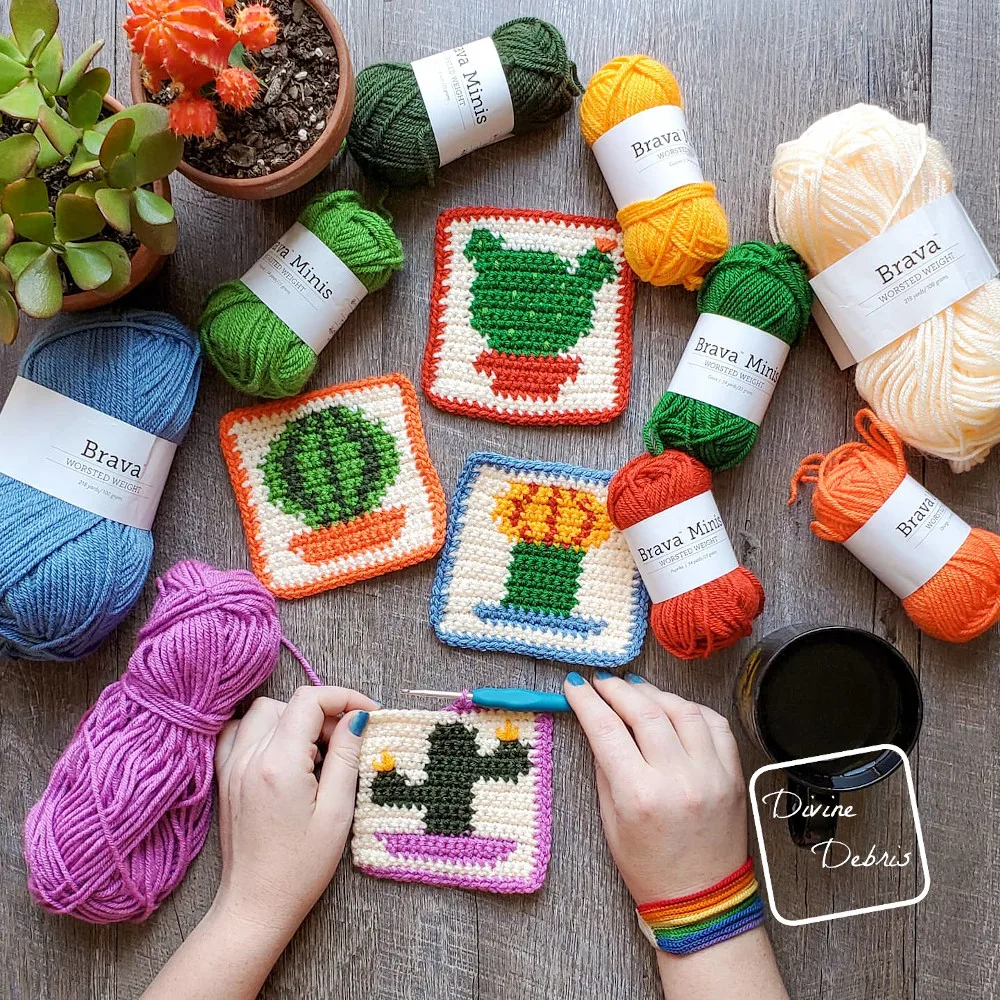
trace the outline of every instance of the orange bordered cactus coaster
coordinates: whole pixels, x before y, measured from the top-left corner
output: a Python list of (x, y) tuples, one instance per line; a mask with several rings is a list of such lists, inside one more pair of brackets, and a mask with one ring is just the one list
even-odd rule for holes
[(435, 406), (448, 411), (514, 424), (590, 424), (610, 421), (626, 408), (630, 386), (634, 274), (624, 258), (622, 231), (616, 221), (541, 211), (472, 207), (442, 212), (437, 224), (430, 329), (421, 378), (425, 395)]
[(551, 715), (474, 709), (465, 697), (446, 710), (383, 710), (371, 713), (361, 753), (359, 782), (352, 846), (353, 864), (360, 870), (377, 877), (506, 893), (530, 893), (542, 887), (550, 855), (551, 828), (552, 722)]
[(394, 374), (316, 390), (295, 398), (238, 409), (223, 416), (220, 426), (221, 445), (244, 525), (253, 571), (270, 591), (282, 598), (302, 597), (396, 570), (433, 557), (442, 545), (445, 527), (445, 503), (440, 481), (428, 455), (414, 388), (403, 375)]

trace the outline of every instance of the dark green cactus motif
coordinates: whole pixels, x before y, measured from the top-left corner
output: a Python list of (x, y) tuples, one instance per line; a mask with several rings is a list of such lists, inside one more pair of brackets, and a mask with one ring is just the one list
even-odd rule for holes
[(531, 746), (516, 739), (503, 739), (492, 753), (482, 753), (478, 747), (475, 730), (461, 722), (437, 723), (429, 735), (430, 748), (426, 768), (426, 779), (412, 783), (393, 768), (377, 773), (372, 783), (371, 796), (376, 805), (416, 806), (425, 808), (424, 823), (426, 833), (459, 836), (472, 834), (473, 802), (473, 787), (481, 779), (516, 782), (519, 776), (528, 774), (532, 766), (529, 756)]
[(505, 354), (553, 357), (571, 348), (585, 335), (591, 333), (595, 303), (594, 295), (603, 285), (617, 279), (616, 266), (610, 254), (594, 245), (571, 262), (553, 252), (508, 248), (503, 238), (485, 229), (476, 229), (466, 243), (464, 254), (475, 266), (477, 274), (471, 285), (472, 303), (470, 308), (472, 325), (485, 337), (490, 348)]
[(307, 414), (289, 422), (270, 447), (261, 467), (270, 502), (289, 515), (300, 517), (313, 530), (347, 522), (377, 509), (400, 470), (400, 455), (395, 439), (378, 420), (369, 418), (357, 409), (340, 405)]

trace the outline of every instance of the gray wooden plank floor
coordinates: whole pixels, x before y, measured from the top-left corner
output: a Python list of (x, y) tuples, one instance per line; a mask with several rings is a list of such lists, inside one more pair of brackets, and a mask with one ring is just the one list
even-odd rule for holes
[[(905, 117), (928, 122), (956, 160), (960, 194), (988, 244), (1000, 244), (996, 150), (1000, 134), (1000, 15), (991, 0), (667, 0), (628, 5), (544, 0), (458, 5), (442, 0), (336, 0), (357, 68), (379, 59), (409, 60), (484, 35), (509, 17), (536, 13), (561, 27), (584, 80), (609, 57), (646, 50), (671, 66), (682, 84), (706, 175), (717, 182), (735, 240), (766, 237), (767, 176), (773, 148), (823, 114), (858, 100), (879, 102)], [(918, 668), (927, 700), (923, 735), (914, 765), (933, 886), (922, 905), (803, 928), (770, 925), (790, 994), (799, 1000), (962, 1000), (1000, 993), (1000, 839), (995, 818), (1000, 805), (997, 632), (959, 649), (918, 635), (890, 595), (845, 552), (810, 536), (807, 507), (785, 510), (786, 481), (799, 457), (846, 440), (859, 399), (814, 331), (793, 353), (755, 451), (740, 469), (717, 477), (716, 493), (741, 557), (763, 579), (769, 601), (756, 635), (794, 621), (830, 621), (872, 628), (896, 643)], [(345, 865), (272, 974), (262, 996), (269, 998), (504, 1000), (511, 996), (633, 998), (658, 996), (652, 955), (635, 932), (629, 906), (601, 836), (589, 755), (577, 727), (564, 720), (557, 727), (553, 859), (545, 889), (530, 898), (506, 898), (369, 880)], [(144, 925), (101, 928), (47, 917), (32, 905), (25, 888), (20, 825), (82, 712), (123, 668), (152, 601), (152, 580), (134, 614), (98, 655), (69, 665), (0, 662), (0, 998), (134, 998), (207, 908), (220, 874), (214, 833), (178, 892)], [(316, 386), (397, 370), (417, 381), (426, 334), (434, 220), (441, 209), (470, 203), (612, 215), (613, 205), (572, 115), (548, 132), (483, 149), (445, 172), (437, 188), (389, 198), (409, 258), (406, 270), (385, 291), (367, 298), (320, 360)], [(325, 677), (400, 705), (402, 689), (496, 683), (556, 687), (563, 672), (548, 662), (452, 649), (438, 644), (426, 622), (433, 562), (281, 607), (284, 627)], [(614, 468), (641, 448), (641, 422), (668, 381), (696, 315), (693, 295), (642, 286), (636, 300), (633, 390), (627, 414), (609, 426), (542, 430), (466, 421), (421, 403), (431, 454), (449, 493), (466, 454), (476, 449)], [(170, 309), (193, 324), (208, 287), (242, 273), (286, 227), (313, 190), (366, 184), (343, 156), (310, 187), (271, 204), (226, 202), (175, 180), (183, 241), (160, 282), (135, 294), (136, 303)], [(177, 460), (156, 525), (156, 573), (189, 556), (230, 568), (248, 565), (243, 536), (216, 441), (218, 418), (245, 400), (208, 369), (191, 431)], [(748, 642), (696, 665), (673, 660), (650, 638), (634, 668), (659, 683), (731, 715), (731, 683)], [(98, 36), (109, 40), (102, 58), (127, 102), (127, 51), (120, 29), (126, 0), (64, 0), (62, 34), (72, 54)], [(913, 463), (935, 493), (973, 523), (998, 528), (998, 456), (961, 478), (935, 463)], [(845, 905), (834, 884), (801, 877), (790, 883), (798, 911)], [(867, 809), (872, 832), (907, 826), (897, 799), (881, 794)], [(301, 679), (284, 659), (266, 693), (286, 698)], [(0, 352), (0, 393), (6, 394), (30, 329), (16, 349)], [(787, 873), (799, 872), (795, 848), (782, 842), (772, 863)], [(918, 883), (912, 867), (898, 880), (900, 894), (911, 894)], [(758, 753), (743, 745), (747, 773), (764, 763)]]

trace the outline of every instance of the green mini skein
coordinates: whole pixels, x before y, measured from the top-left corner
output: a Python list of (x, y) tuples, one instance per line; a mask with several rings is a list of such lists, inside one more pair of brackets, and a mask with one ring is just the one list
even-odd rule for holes
[[(411, 186), (435, 183), (440, 165), (438, 146), (410, 63), (377, 63), (363, 69), (357, 76), (355, 109), (347, 139), (348, 149), (365, 174), (394, 185)], [(526, 17), (507, 22), (491, 33), (508, 83), (513, 106), (515, 135), (538, 129), (564, 115), (583, 91), (574, 63), (568, 59), (564, 38), (554, 26), (538, 18)]]
[[(760, 242), (744, 242), (731, 248), (708, 273), (698, 294), (697, 305), (699, 313), (714, 313), (759, 328), (793, 347), (803, 334), (809, 321), (812, 297), (805, 264), (788, 244), (772, 245)], [(659, 400), (644, 427), (643, 436), (647, 450), (656, 456), (668, 448), (685, 451), (716, 471), (736, 466), (750, 453), (760, 429), (751, 421), (710, 404), (668, 391)]]
[[(314, 371), (318, 359), (312, 350), (239, 279), (221, 284), (208, 295), (199, 326), (204, 353), (233, 386), (251, 395), (275, 399), (299, 393)], [(404, 258), (402, 245), (394, 232), (389, 217), (365, 208), (361, 197), (354, 191), (345, 190), (318, 195), (306, 205), (297, 220), (335, 253), (371, 293), (385, 286), (394, 271), (401, 270)]]

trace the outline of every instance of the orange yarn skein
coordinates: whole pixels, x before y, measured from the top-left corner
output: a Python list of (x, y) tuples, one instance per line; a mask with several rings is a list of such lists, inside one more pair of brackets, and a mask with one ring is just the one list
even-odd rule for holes
[[(656, 638), (669, 652), (682, 659), (704, 658), (751, 634), (753, 621), (764, 609), (764, 591), (756, 576), (742, 565), (727, 574), (671, 599), (653, 605), (650, 622)], [(633, 459), (617, 472), (609, 483), (606, 507), (612, 522), (621, 530), (712, 489), (712, 473), (700, 461), (680, 451), (666, 450), (656, 456), (644, 454)]]
[[(814, 519), (810, 528), (822, 540), (844, 543), (876, 513), (908, 474), (902, 439), (890, 425), (878, 419), (870, 409), (861, 409), (854, 420), (862, 440), (837, 446), (828, 455), (816, 454), (805, 457), (791, 481), (789, 505), (797, 499), (800, 483), (816, 484), (812, 500)], [(960, 643), (975, 638), (1000, 620), (1000, 537), (988, 531), (974, 527), (959, 549), (942, 568), (901, 603), (915, 625), (928, 634), (945, 641)]]
[[(725, 254), (729, 244), (728, 224), (724, 210), (716, 198), (714, 185), (705, 181), (681, 186), (650, 200), (638, 201), (620, 208), (617, 217), (624, 230), (624, 250), (626, 258), (640, 279), (658, 286), (681, 284), (689, 290), (697, 290), (710, 267)], [(613, 127), (640, 112), (663, 105), (683, 106), (679, 85), (668, 68), (647, 56), (634, 55), (616, 58), (597, 71), (591, 79), (581, 101), (580, 118), (583, 136), (590, 146)]]

